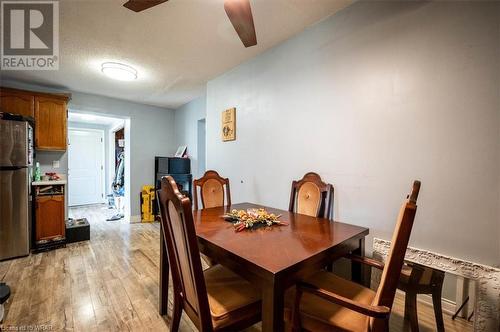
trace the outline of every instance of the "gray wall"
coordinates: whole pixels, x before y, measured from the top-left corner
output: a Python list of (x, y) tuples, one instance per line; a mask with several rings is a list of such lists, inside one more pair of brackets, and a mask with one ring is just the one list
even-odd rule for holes
[[(219, 170), (231, 179), (234, 202), (251, 201), (286, 208), (291, 180), (301, 177), (306, 171), (316, 171), (336, 187), (335, 217), (340, 220), (369, 227), (371, 236), (390, 238), (399, 207), (413, 180), (420, 179), (423, 183), (411, 245), (487, 264), (499, 265), (500, 115), (499, 98), (500, 74), (499, 21), (500, 3), (472, 2), (377, 2), (357, 3), (265, 53), (209, 82), (207, 88), (207, 167)], [(223, 143), (220, 138), (220, 112), (230, 107), (237, 107), (237, 141)]]
[(191, 158), (191, 166), (193, 177), (198, 178), (203, 175), (198, 172), (198, 120), (206, 118), (206, 96), (203, 96), (182, 106), (175, 111), (175, 140), (177, 146), (186, 145), (189, 157)]
[[(174, 128), (174, 112), (168, 109), (130, 102), (117, 99), (82, 93), (74, 92), (68, 107), (73, 111), (94, 114), (106, 114), (117, 118), (130, 119), (130, 159), (131, 165), (130, 176), (131, 184), (131, 215), (134, 221), (140, 216), (139, 196), (142, 185), (153, 184), (154, 180), (154, 156), (159, 155), (169, 155), (175, 153)], [(25, 83), (1, 80), (2, 86), (38, 91), (61, 92), (60, 90)], [(61, 170), (67, 169), (67, 158), (66, 154), (50, 152), (48, 156), (43, 156), (47, 153), (37, 153), (46, 163), (50, 163), (59, 155), (61, 162)], [(48, 164), (45, 170), (52, 167)]]
[[(37, 151), (36, 154), (35, 160), (39, 162), (42, 175), (46, 172), (54, 172), (66, 175), (68, 167), (67, 152), (51, 151)], [(53, 161), (60, 161), (60, 168), (53, 168)]]

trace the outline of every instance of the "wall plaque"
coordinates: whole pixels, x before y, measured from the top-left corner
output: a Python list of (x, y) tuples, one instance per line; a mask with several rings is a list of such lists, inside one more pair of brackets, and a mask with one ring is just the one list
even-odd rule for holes
[(222, 133), (222, 140), (225, 141), (231, 141), (236, 139), (236, 108), (231, 108), (222, 112), (222, 123), (221, 127)]

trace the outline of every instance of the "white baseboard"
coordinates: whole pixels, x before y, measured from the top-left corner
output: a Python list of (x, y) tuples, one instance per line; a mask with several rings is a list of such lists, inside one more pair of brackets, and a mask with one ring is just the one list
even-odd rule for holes
[[(442, 298), (442, 309), (443, 313), (445, 313), (449, 315), (453, 315), (455, 312), (456, 304), (455, 302), (448, 299)], [(425, 294), (421, 294), (417, 296), (417, 300), (418, 302), (431, 307), (433, 306), (432, 297), (431, 295)], [(400, 295), (404, 296), (405, 294), (404, 292), (398, 289), (397, 291)]]
[(142, 219), (141, 215), (131, 215), (130, 218), (130, 223), (141, 223)]

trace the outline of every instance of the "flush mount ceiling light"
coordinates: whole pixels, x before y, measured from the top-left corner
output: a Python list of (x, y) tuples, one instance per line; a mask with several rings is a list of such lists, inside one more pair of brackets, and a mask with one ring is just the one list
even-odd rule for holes
[(101, 71), (107, 76), (111, 78), (116, 80), (127, 81), (132, 81), (137, 79), (137, 70), (130, 66), (121, 63), (113, 62), (104, 62), (101, 66)]

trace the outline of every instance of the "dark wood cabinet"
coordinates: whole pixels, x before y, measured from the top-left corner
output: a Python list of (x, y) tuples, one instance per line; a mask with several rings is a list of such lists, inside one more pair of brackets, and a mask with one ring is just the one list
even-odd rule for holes
[(6, 89), (2, 88), (0, 92), (0, 110), (11, 113), (30, 117), (34, 117), (34, 95), (26, 92), (14, 90)]
[(35, 147), (37, 150), (60, 151), (65, 151), (67, 147), (67, 104), (69, 99), (69, 95), (61, 94), (54, 94), (20, 90), (2, 87), (0, 90), (0, 107), (1, 111), (33, 117), (35, 120)]
[(35, 240), (38, 244), (39, 241), (57, 241), (65, 238), (65, 218), (64, 195), (53, 195), (49, 196), (37, 196), (36, 199), (35, 211), (36, 215), (35, 218), (36, 222), (35, 229), (36, 231)]
[(37, 150), (66, 150), (67, 142), (67, 114), (66, 101), (62, 99), (42, 96), (35, 96), (35, 142)]

